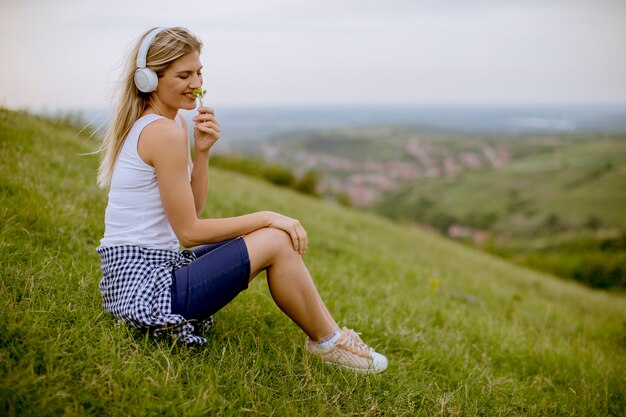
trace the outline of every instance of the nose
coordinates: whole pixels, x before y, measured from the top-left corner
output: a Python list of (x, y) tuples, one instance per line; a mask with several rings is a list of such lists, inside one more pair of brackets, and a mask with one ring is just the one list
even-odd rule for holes
[(201, 87), (203, 82), (202, 77), (201, 75), (197, 74), (196, 74), (192, 76), (190, 82), (189, 87), (193, 89)]

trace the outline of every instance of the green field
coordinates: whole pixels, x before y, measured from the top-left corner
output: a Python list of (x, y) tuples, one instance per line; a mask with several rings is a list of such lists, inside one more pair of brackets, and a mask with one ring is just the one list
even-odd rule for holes
[(546, 136), (502, 139), (500, 143), (507, 144), (514, 158), (508, 165), (498, 168), (473, 171), (407, 183), (396, 189), (383, 193), (372, 209), (394, 219), (433, 225), (445, 234), (453, 223), (489, 231), (492, 235), (488, 250), (528, 266), (603, 288), (626, 288), (626, 135), (594, 135)]
[(401, 416), (502, 416), (620, 416), (626, 414), (626, 297), (591, 289), (510, 264), (493, 256), (371, 215), (351, 210), (231, 172), (212, 169), (206, 216), (230, 216), (258, 210), (275, 210), (300, 219), (309, 232), (311, 247), (305, 258), (323, 296), (338, 321), (363, 333), (363, 338), (389, 357), (390, 367), (383, 375), (362, 376), (326, 367), (304, 352), (304, 335), (274, 306), (264, 280), (256, 280), (245, 293), (216, 315), (216, 327), (207, 335), (209, 343), (197, 349), (174, 345), (167, 340), (154, 340), (102, 313), (98, 291), (99, 260), (94, 250), (102, 234), (106, 193), (95, 186), (96, 156), (90, 154), (97, 141), (62, 123), (0, 109), (0, 304), (0, 415), (35, 416), (58, 415), (122, 415)]
[[(262, 142), (235, 147), (236, 152), (251, 155), (265, 155), (272, 163), (286, 164), (298, 173), (306, 169), (315, 173), (319, 193), (325, 198), (371, 211), (412, 226), (416, 224), (465, 241), (518, 264), (584, 283), (593, 287), (626, 289), (626, 134), (572, 132), (565, 134), (505, 135), (448, 132), (408, 125), (404, 126), (376, 126), (287, 132)], [(225, 168), (248, 172), (240, 166), (223, 164)], [(246, 165), (254, 166), (250, 157), (239, 159)], [(460, 235), (450, 228), (462, 229)]]
[(380, 206), (388, 205), (390, 211), (401, 217), (410, 217), (420, 199), (433, 201), (433, 209), (450, 214), (462, 222), (474, 213), (492, 213), (496, 216), (489, 228), (500, 234), (517, 236), (534, 235), (541, 231), (546, 218), (553, 214), (558, 215), (569, 227), (583, 227), (590, 217), (596, 216), (609, 228), (626, 229), (626, 136), (601, 137), (591, 137), (584, 141), (562, 138), (555, 144), (546, 145), (547, 149), (540, 153), (515, 159), (508, 165), (501, 168), (462, 173), (458, 175), (424, 180), (410, 183), (381, 197)]

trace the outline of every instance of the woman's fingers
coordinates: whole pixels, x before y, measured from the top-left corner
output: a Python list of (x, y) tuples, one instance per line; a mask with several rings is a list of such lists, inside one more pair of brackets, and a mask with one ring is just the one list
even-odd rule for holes
[(308, 246), (308, 242), (307, 238), (306, 233), (298, 221), (289, 225), (282, 230), (288, 233), (292, 241), (293, 246), (295, 251), (302, 255), (306, 250)]
[(295, 250), (299, 252), (299, 239), (295, 229), (292, 229), (289, 233)]
[(215, 114), (214, 109), (209, 107), (203, 106), (204, 107), (200, 107), (196, 110), (198, 110), (199, 114), (209, 114), (213, 115)]
[(293, 226), (292, 240), (294, 240), (294, 235), (296, 239), (294, 243), (294, 249), (302, 254), (307, 250), (308, 246), (308, 242), (307, 233), (297, 220)]
[[(203, 133), (208, 135), (206, 139), (210, 140), (213, 142), (217, 141), (219, 139), (220, 135), (219, 131), (216, 131), (212, 129), (204, 127), (201, 127), (197, 129)], [(198, 141), (199, 145), (201, 142), (199, 139)]]
[(220, 125), (215, 117), (213, 109), (208, 107), (199, 107), (199, 113), (192, 119), (195, 124), (195, 128), (202, 132), (208, 133), (214, 136), (219, 136), (220, 132)]
[(220, 126), (213, 123), (207, 123), (205, 124), (197, 124), (195, 127), (204, 132), (210, 133), (211, 131), (215, 132), (219, 134), (221, 131)]
[(298, 223), (299, 234), (298, 235), (300, 239), (300, 244), (301, 252), (299, 253), (303, 254), (308, 248), (308, 238), (307, 234), (305, 230), (301, 225), (302, 224)]
[(211, 122), (206, 122), (204, 123), (196, 123), (194, 127), (195, 128), (204, 133), (208, 133), (212, 136), (219, 137), (221, 130), (219, 124)]
[(192, 119), (194, 123), (198, 124), (201, 123), (211, 123), (215, 124), (219, 126), (220, 125), (218, 121), (216, 120), (214, 116), (210, 115), (201, 115), (197, 116)]
[(199, 113), (193, 118), (194, 126), (195, 150), (205, 151), (211, 148), (216, 141), (220, 138), (221, 131), (219, 122), (216, 120), (213, 109), (208, 107), (199, 107)]
[(198, 109), (199, 113), (191, 120), (198, 125), (204, 123), (213, 123), (219, 127), (219, 123), (215, 117), (214, 109), (207, 107), (201, 107)]
[(270, 221), (269, 226), (275, 228), (282, 230), (288, 234), (292, 242), (295, 251), (302, 255), (308, 248), (308, 239), (306, 230), (303, 227), (298, 220), (290, 218), (289, 217), (274, 213), (276, 220)]

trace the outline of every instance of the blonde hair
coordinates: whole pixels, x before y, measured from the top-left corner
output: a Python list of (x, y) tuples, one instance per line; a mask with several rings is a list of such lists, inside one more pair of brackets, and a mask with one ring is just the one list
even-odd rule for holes
[[(98, 171), (97, 184), (103, 188), (110, 184), (114, 167), (126, 137), (135, 122), (146, 109), (151, 93), (141, 93), (134, 84), (134, 75), (136, 68), (137, 53), (143, 40), (155, 27), (140, 36), (126, 58), (126, 63), (118, 85), (118, 102), (113, 119), (106, 131), (100, 149), (102, 157)], [(201, 41), (187, 29), (180, 27), (173, 27), (164, 30), (158, 34), (149, 47), (147, 54), (146, 66), (154, 71), (160, 78), (173, 61), (185, 55), (195, 51), (200, 52), (203, 45)]]

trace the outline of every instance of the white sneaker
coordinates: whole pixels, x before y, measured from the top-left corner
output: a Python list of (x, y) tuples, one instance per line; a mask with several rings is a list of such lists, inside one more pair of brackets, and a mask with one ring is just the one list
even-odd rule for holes
[(321, 348), (318, 343), (308, 339), (307, 342), (307, 348), (308, 352), (321, 358), (328, 364), (346, 368), (357, 372), (366, 373), (378, 373), (384, 371), (387, 367), (388, 363), (386, 357), (376, 352), (362, 341), (358, 334), (352, 330), (344, 327), (341, 335), (334, 345), (326, 349)]

